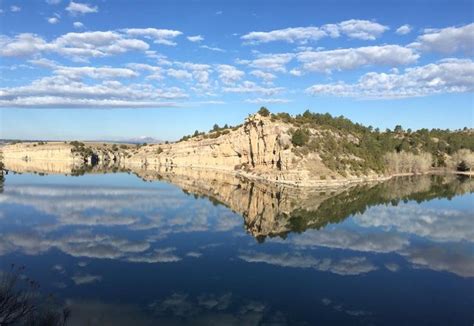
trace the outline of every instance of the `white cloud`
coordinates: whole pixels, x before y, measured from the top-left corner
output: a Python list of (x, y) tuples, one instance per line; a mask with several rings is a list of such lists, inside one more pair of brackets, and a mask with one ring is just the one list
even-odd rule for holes
[(260, 86), (253, 82), (249, 81), (245, 81), (238, 85), (230, 87), (224, 87), (223, 90), (224, 92), (235, 93), (255, 93), (262, 94), (270, 96), (271, 95), (275, 95), (282, 92), (285, 89), (281, 87), (264, 87)]
[(69, 12), (71, 15), (84, 14), (93, 13), (97, 13), (98, 11), (98, 7), (96, 6), (92, 6), (88, 4), (83, 3), (79, 3), (71, 1), (65, 10)]
[[(92, 85), (69, 78), (64, 75), (55, 75), (50, 77), (46, 77), (33, 81), (30, 85), (24, 86), (5, 88), (0, 88), (0, 107), (104, 107), (117, 108), (128, 107), (132, 108), (147, 107), (160, 107), (165, 106), (169, 107), (176, 106), (176, 103), (170, 102), (163, 102), (163, 100), (173, 100), (186, 98), (187, 96), (181, 89), (176, 87), (164, 88), (157, 88), (148, 84), (134, 84), (126, 85), (114, 80), (97, 83)], [(116, 70), (108, 71), (100, 70), (98, 71), (93, 69), (85, 73), (95, 74), (98, 78), (102, 73), (102, 77), (107, 78), (107, 75), (117, 74)], [(130, 74), (124, 70), (119, 73)], [(84, 74), (84, 70), (80, 73)]]
[(204, 39), (205, 38), (200, 35), (196, 35), (194, 36), (188, 36), (187, 39), (191, 42), (200, 42), (204, 40)]
[(217, 69), (219, 76), (219, 78), (224, 84), (229, 85), (234, 84), (243, 78), (245, 74), (243, 71), (239, 70), (235, 67), (230, 65), (219, 65), (218, 64)]
[(167, 70), (167, 75), (174, 78), (181, 80), (191, 80), (192, 78), (192, 74), (185, 70), (179, 69), (175, 69), (171, 68)]
[(290, 43), (300, 42), (301, 43), (305, 43), (309, 41), (316, 41), (328, 35), (324, 31), (317, 27), (297, 27), (295, 28), (290, 28), (275, 30), (268, 32), (251, 32), (242, 36), (241, 39), (249, 44), (253, 44), (266, 43), (274, 41), (284, 41)]
[(109, 31), (93, 31), (95, 32), (69, 33), (65, 34), (59, 37), (45, 47), (45, 50), (56, 52), (65, 56), (70, 56), (74, 58), (101, 57), (123, 53), (130, 51), (143, 51), (148, 50), (149, 45), (143, 41), (136, 39), (123, 38), (125, 37), (117, 32)]
[(174, 46), (177, 44), (172, 40), (183, 34), (182, 32), (174, 30), (165, 29), (147, 28), (130, 28), (123, 31), (130, 36), (139, 37), (144, 37), (148, 38), (153, 39), (154, 43), (165, 45)]
[(420, 57), (411, 49), (396, 45), (384, 45), (382, 46), (374, 46), (355, 48), (332, 50), (327, 51), (303, 52), (297, 54), (297, 60), (302, 63), (302, 68), (297, 71), (312, 71), (329, 73), (333, 70), (345, 70), (354, 69), (362, 66), (377, 65), (395, 66), (399, 65), (403, 65), (415, 62)]
[(37, 35), (28, 33), (19, 34), (12, 38), (5, 36), (0, 36), (0, 56), (31, 56), (39, 54), (43, 52), (50, 52), (57, 53), (77, 61), (83, 61), (90, 57), (102, 57), (119, 54), (130, 51), (145, 51), (149, 49), (149, 45), (143, 41), (138, 39), (127, 38), (123, 35), (112, 31), (95, 31), (93, 32), (69, 33), (62, 35), (49, 43)]
[(227, 52), (223, 49), (218, 47), (213, 47), (206, 45), (201, 45), (200, 48), (206, 49), (211, 51), (218, 52)]
[(291, 102), (290, 100), (281, 98), (255, 98), (253, 99), (246, 99), (245, 101), (246, 103), (259, 104), (285, 104)]
[(10, 6), (10, 11), (13, 12), (20, 12), (22, 8), (18, 6), (14, 5)]
[(412, 31), (412, 27), (410, 25), (406, 24), (401, 26), (396, 30), (396, 34), (400, 35), (404, 35), (408, 34)]
[(277, 76), (271, 73), (258, 70), (254, 70), (250, 72), (250, 75), (257, 77), (268, 83), (271, 83), (276, 77)]
[(28, 33), (19, 34), (12, 38), (5, 36), (0, 36), (0, 56), (12, 57), (19, 56), (30, 56), (38, 53), (46, 48), (47, 44), (43, 39), (38, 36), (34, 34)]
[(62, 75), (68, 78), (73, 79), (79, 79), (85, 77), (96, 79), (105, 79), (128, 78), (137, 77), (139, 74), (134, 71), (130, 69), (124, 68), (102, 67), (73, 67), (59, 66), (55, 68), (54, 73), (58, 75)]
[(425, 31), (425, 33), (417, 38), (416, 42), (412, 43), (411, 46), (422, 51), (437, 52), (445, 54), (449, 54), (457, 52), (463, 52), (474, 56), (474, 23), (473, 23), (459, 27), (451, 27), (440, 29), (430, 29)]
[(73, 27), (77, 29), (83, 28), (84, 26), (82, 22), (77, 21), (73, 23)]
[(342, 22), (337, 25), (339, 32), (348, 36), (349, 38), (365, 40), (374, 40), (379, 37), (387, 30), (389, 29), (388, 27), (377, 23), (365, 20), (358, 20), (352, 19), (347, 21)]
[(381, 73), (371, 72), (364, 75), (359, 79), (357, 83), (349, 84), (341, 82), (326, 84), (317, 84), (308, 88), (306, 92), (312, 95), (327, 95), (347, 97), (376, 99), (385, 98), (402, 98), (447, 93), (461, 93), (474, 91), (474, 62), (467, 59), (446, 59), (428, 65), (405, 69), (404, 74), (390, 73)]
[(55, 17), (51, 17), (47, 19), (48, 23), (53, 24), (57, 24), (59, 22), (59, 18)]
[(196, 80), (199, 84), (199, 88), (206, 88), (210, 85), (208, 85), (211, 69), (211, 66), (207, 64), (203, 64), (187, 62), (176, 62), (177, 65), (181, 67), (190, 71), (194, 80)]
[(320, 27), (300, 27), (280, 29), (267, 32), (251, 32), (242, 36), (241, 39), (248, 44), (253, 44), (266, 43), (276, 41), (284, 41), (290, 43), (297, 43), (304, 44), (310, 41), (316, 41), (325, 37), (337, 38), (342, 34), (347, 36), (350, 38), (366, 40), (374, 40), (386, 31), (388, 27), (375, 22), (364, 20), (358, 20), (352, 19), (336, 24), (327, 24)]
[(282, 53), (278, 54), (262, 54), (257, 58), (253, 60), (240, 60), (236, 63), (245, 64), (253, 68), (268, 70), (279, 72), (286, 72), (286, 64), (290, 62), (294, 57), (295, 55), (291, 53)]
[(52, 5), (56, 5), (60, 3), (62, 1), (60, 0), (46, 0), (46, 3)]

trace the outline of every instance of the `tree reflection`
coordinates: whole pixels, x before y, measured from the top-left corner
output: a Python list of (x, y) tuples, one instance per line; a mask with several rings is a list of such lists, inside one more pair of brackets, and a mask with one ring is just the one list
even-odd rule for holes
[(68, 308), (62, 308), (55, 304), (52, 296), (44, 297), (39, 294), (39, 284), (33, 280), (24, 277), (25, 268), (12, 265), (9, 271), (3, 272), (0, 278), (0, 325), (5, 326), (9, 325), (48, 326), (65, 326), (70, 315)]

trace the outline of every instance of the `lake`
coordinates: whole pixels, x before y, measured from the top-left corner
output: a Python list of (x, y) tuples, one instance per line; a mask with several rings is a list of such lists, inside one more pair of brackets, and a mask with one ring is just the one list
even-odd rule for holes
[(474, 180), (452, 176), (431, 176), (398, 178), (383, 183), (322, 190), (295, 189), (256, 183), (234, 177), (205, 174), (191, 177), (183, 174), (157, 175), (135, 175), (123, 172), (86, 174), (80, 176), (23, 174), (9, 172), (0, 188), (0, 268), (6, 271), (12, 263), (26, 267), (22, 273), (39, 282), (41, 293), (50, 293), (71, 311), (70, 325), (398, 325), (473, 325), (474, 315)]

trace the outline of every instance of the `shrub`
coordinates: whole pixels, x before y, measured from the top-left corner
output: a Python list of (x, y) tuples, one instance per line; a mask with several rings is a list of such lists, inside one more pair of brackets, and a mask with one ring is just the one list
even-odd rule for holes
[(303, 129), (297, 129), (293, 134), (291, 140), (294, 146), (304, 146), (309, 140), (309, 133), (307, 130)]
[(258, 114), (259, 114), (266, 117), (270, 115), (270, 111), (265, 107), (263, 106), (259, 109)]

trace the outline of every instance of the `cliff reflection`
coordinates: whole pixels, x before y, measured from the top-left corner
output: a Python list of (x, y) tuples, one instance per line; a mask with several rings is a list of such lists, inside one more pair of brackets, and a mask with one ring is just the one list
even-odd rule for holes
[(320, 229), (331, 223), (338, 223), (355, 214), (363, 214), (370, 206), (385, 205), (397, 206), (400, 202), (415, 201), (419, 203), (438, 198), (449, 198), (474, 191), (474, 180), (466, 177), (450, 175), (399, 177), (383, 182), (325, 189), (295, 188), (280, 185), (265, 183), (259, 183), (234, 176), (201, 170), (177, 170), (161, 173), (136, 174), (146, 180), (165, 180), (182, 188), (185, 193), (192, 194), (196, 197), (207, 197), (211, 202), (222, 204), (243, 216), (246, 230), (259, 241), (263, 241), (268, 237), (273, 237), (277, 236), (285, 238), (289, 232), (303, 232), (308, 229)]
[[(400, 202), (415, 201), (419, 203), (438, 198), (449, 198), (474, 191), (474, 179), (451, 175), (400, 177), (383, 182), (323, 189), (299, 188), (249, 180), (229, 174), (206, 170), (173, 168), (160, 171), (136, 170), (132, 172), (145, 181), (165, 181), (179, 187), (185, 194), (199, 198), (206, 198), (215, 205), (223, 205), (243, 217), (246, 231), (262, 243), (267, 237), (285, 237), (291, 232), (301, 233), (308, 229), (320, 229), (332, 223), (338, 223), (353, 215), (362, 215), (370, 206), (387, 205), (397, 206)], [(37, 209), (45, 213), (60, 216), (62, 222), (71, 225), (129, 225), (136, 229), (147, 229), (159, 227), (162, 232), (172, 232), (163, 228), (167, 223), (164, 219), (156, 220), (156, 210), (183, 207), (188, 201), (178, 194), (151, 188), (131, 187), (80, 187), (32, 185), (12, 185), (2, 199), (13, 203), (33, 205)], [(190, 221), (167, 224), (173, 229), (189, 230), (208, 229), (208, 223), (195, 216)], [(141, 217), (124, 215), (123, 211), (133, 211), (138, 209), (142, 212)], [(17, 166), (17, 171), (30, 171), (30, 167), (26, 161), (26, 166)], [(200, 209), (188, 213), (191, 215), (207, 214)], [(79, 173), (102, 173), (105, 171), (95, 169)], [(224, 228), (230, 221), (220, 221), (220, 226)], [(3, 190), (3, 175), (0, 179), (0, 192)], [(66, 170), (73, 175), (75, 170)]]

